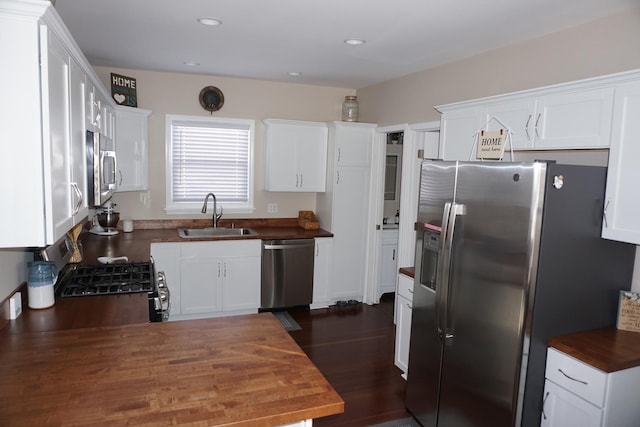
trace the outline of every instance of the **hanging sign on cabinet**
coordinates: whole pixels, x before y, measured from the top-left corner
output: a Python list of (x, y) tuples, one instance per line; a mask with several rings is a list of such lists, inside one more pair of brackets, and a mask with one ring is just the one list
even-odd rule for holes
[(477, 133), (477, 159), (495, 159), (497, 160), (502, 159), (505, 147), (507, 132), (503, 129), (495, 131), (487, 131), (483, 130)]
[(112, 73), (111, 74), (111, 89), (112, 97), (117, 104), (132, 107), (137, 107), (137, 96), (136, 79), (134, 78)]

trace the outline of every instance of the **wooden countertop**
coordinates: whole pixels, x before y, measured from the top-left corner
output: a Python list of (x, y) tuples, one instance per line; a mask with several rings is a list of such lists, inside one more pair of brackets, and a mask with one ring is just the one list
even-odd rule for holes
[(223, 221), (221, 226), (228, 227), (251, 227), (258, 232), (258, 236), (247, 236), (218, 238), (186, 239), (178, 237), (177, 228), (205, 227), (210, 226), (211, 220), (182, 220), (134, 221), (134, 231), (126, 234), (120, 230), (118, 234), (111, 236), (101, 236), (85, 232), (79, 237), (84, 249), (83, 263), (96, 264), (98, 256), (127, 256), (131, 262), (142, 262), (150, 260), (150, 244), (161, 242), (184, 242), (223, 240), (256, 239), (294, 239), (324, 237), (333, 237), (332, 233), (322, 229), (314, 230), (307, 230), (297, 227), (297, 219), (279, 219), (275, 220), (232, 220)]
[(613, 372), (633, 367), (640, 366), (640, 333), (620, 330), (613, 328), (606, 328), (582, 332), (551, 338), (548, 343), (549, 346), (559, 350), (577, 359), (606, 372)]
[(212, 426), (272, 426), (344, 412), (344, 402), (270, 312), (251, 315), (187, 321), (89, 328), (58, 331), (0, 335), (0, 376), (3, 380), (0, 390), (0, 418), (3, 424), (32, 426), (65, 425), (153, 426), (170, 425)]

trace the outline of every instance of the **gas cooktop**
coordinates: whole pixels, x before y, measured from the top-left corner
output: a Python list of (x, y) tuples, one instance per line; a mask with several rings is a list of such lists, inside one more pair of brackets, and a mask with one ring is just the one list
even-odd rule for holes
[(77, 265), (64, 276), (60, 284), (58, 292), (61, 297), (68, 297), (133, 293), (155, 291), (155, 282), (153, 276), (153, 267), (151, 263), (141, 263), (102, 264), (96, 265)]

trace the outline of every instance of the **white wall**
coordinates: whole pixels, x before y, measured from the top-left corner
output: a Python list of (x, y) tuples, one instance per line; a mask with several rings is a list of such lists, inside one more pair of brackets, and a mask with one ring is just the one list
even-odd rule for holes
[(27, 277), (26, 263), (33, 260), (33, 253), (20, 249), (0, 249), (0, 301), (9, 296), (22, 282), (26, 281)]

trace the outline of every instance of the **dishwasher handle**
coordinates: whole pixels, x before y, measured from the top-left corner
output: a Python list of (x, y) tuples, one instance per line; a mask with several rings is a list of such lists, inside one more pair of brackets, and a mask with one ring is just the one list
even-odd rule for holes
[(286, 243), (281, 243), (263, 242), (263, 246), (262, 246), (264, 250), (274, 250), (293, 249), (306, 247), (311, 246), (315, 244), (313, 239), (308, 239), (311, 241), (297, 241), (293, 242), (290, 240)]

